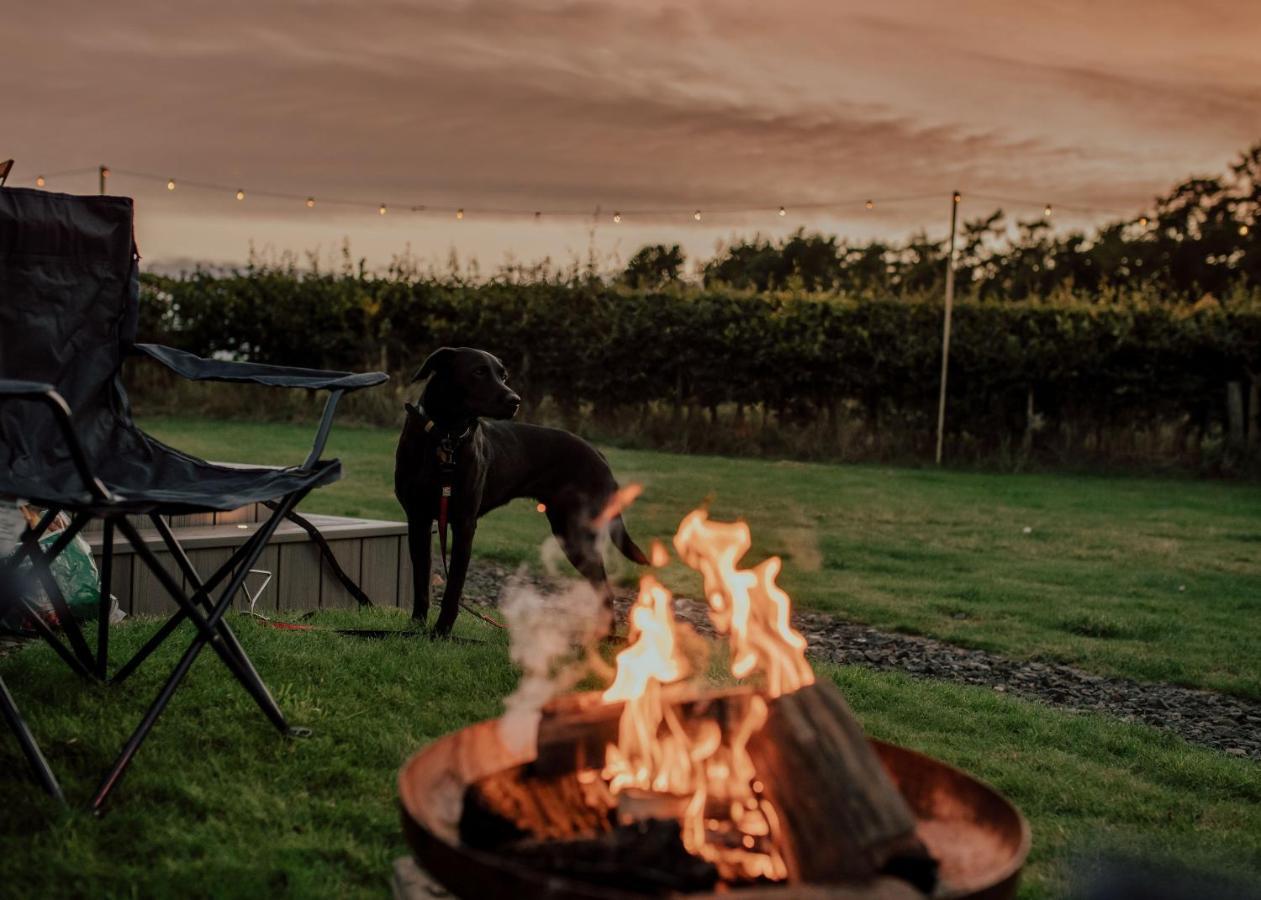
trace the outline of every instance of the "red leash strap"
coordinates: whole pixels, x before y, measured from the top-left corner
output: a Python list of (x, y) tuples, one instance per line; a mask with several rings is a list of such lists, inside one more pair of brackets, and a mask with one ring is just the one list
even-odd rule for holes
[(438, 524), (439, 535), (444, 577), (448, 575), (447, 555), (448, 505), (452, 490), (451, 486), (443, 484), (441, 491)]

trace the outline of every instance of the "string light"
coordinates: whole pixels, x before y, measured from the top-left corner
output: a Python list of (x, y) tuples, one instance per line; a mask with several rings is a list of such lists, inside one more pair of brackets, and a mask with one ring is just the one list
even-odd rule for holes
[[(182, 181), (152, 173), (123, 171), (123, 175), (165, 183), (169, 192), (177, 187), (229, 192), (233, 190), (222, 184)], [(1051, 217), (1055, 207), (1050, 203), (1038, 204), (1030, 198), (1011, 198), (971, 194), (976, 199), (1029, 206), (1042, 205), (1044, 217)], [(102, 182), (112, 174), (108, 166), (101, 166), (37, 176), (35, 186), (44, 187), (50, 177), (85, 173), (90, 171), (99, 172)], [(775, 207), (720, 207), (709, 211), (749, 213), (773, 210), (781, 219), (787, 216), (786, 204)], [(854, 201), (840, 198), (804, 204), (805, 209), (832, 210), (844, 208)], [(387, 203), (376, 204), (361, 200), (324, 198), (328, 202), (360, 207), (376, 207), (380, 216), (388, 213)], [(316, 197), (266, 191), (261, 196), (303, 201), (309, 209), (315, 206)], [(685, 210), (677, 208), (631, 210), (631, 215), (664, 216), (683, 214)], [(880, 203), (896, 204), (930, 199), (940, 195), (925, 194), (910, 196), (884, 197)], [(493, 215), (532, 215), (528, 209), (474, 208), (473, 212), (479, 211)], [(1064, 210), (1125, 216), (1124, 211), (1060, 205)], [(576, 210), (556, 209), (547, 214), (563, 217), (584, 216), (590, 214)], [(692, 219), (698, 223), (703, 222), (703, 210), (698, 208), (692, 211)], [(876, 208), (876, 200), (866, 199), (863, 206), (868, 212)], [(234, 192), (237, 201), (245, 200), (246, 190), (241, 187)], [(1136, 220), (1140, 226), (1146, 228), (1151, 220), (1145, 215)], [(455, 211), (455, 218), (462, 221), (467, 210), (462, 207)], [(532, 214), (536, 222), (540, 221), (545, 211), (536, 209)], [(413, 211), (429, 211), (425, 206), (403, 206)], [(952, 200), (955, 205), (961, 202), (961, 194), (953, 191)], [(613, 212), (614, 223), (621, 223), (621, 210)], [(1248, 234), (1241, 226), (1241, 234)]]
[(1239, 227), (1238, 232), (1240, 236), (1246, 236), (1249, 232), (1249, 226), (1246, 224), (1241, 224)]

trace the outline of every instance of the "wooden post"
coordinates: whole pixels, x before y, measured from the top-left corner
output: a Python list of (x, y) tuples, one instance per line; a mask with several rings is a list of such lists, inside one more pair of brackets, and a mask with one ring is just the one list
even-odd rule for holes
[(99, 178), (99, 194), (103, 196), (106, 194), (106, 181), (109, 175), (109, 170), (107, 166), (101, 165), (98, 170)]
[(954, 284), (954, 266), (958, 208), (961, 198), (959, 191), (952, 193), (949, 247), (946, 276), (945, 301), (942, 346), (942, 358), (935, 458), (936, 464), (940, 465), (942, 461), (949, 352)]

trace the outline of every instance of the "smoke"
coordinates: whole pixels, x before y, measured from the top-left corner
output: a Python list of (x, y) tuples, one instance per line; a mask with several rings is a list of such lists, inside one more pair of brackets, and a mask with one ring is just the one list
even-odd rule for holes
[(599, 663), (598, 669), (608, 670), (595, 652), (596, 643), (608, 630), (610, 615), (597, 591), (584, 581), (572, 581), (557, 592), (547, 592), (528, 581), (524, 567), (504, 586), (499, 605), (510, 631), (510, 657), (522, 670), (522, 677), (515, 691), (505, 698), (505, 712), (499, 723), (500, 735), (506, 746), (518, 753), (533, 753), (542, 709), (556, 695), (570, 689)]
[[(542, 708), (555, 696), (571, 688), (590, 673), (612, 682), (613, 670), (596, 652), (596, 643), (610, 632), (611, 613), (602, 594), (586, 581), (566, 581), (560, 589), (548, 591), (531, 582), (524, 566), (503, 588), (499, 606), (510, 632), (510, 657), (523, 671), (517, 689), (505, 699), (505, 712), (499, 723), (501, 740), (516, 753), (534, 753)], [(598, 514), (588, 521), (600, 556), (610, 562), (610, 524), (643, 491), (639, 484), (631, 484), (616, 491)], [(553, 584), (561, 574), (566, 552), (554, 535), (539, 548), (542, 567)]]

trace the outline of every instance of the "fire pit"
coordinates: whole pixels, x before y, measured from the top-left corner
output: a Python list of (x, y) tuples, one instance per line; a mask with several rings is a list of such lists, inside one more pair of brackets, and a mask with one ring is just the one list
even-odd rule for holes
[(1029, 828), (1018, 811), (992, 788), (943, 763), (906, 749), (867, 739), (835, 686), (817, 681), (804, 655), (805, 642), (789, 623), (789, 598), (775, 583), (780, 560), (773, 558), (748, 571), (736, 565), (752, 543), (746, 525), (712, 523), (699, 511), (685, 519), (673, 541), (681, 560), (701, 572), (715, 627), (730, 640), (732, 674), (746, 683), (715, 691), (687, 680), (696, 665), (684, 650), (669, 591), (647, 575), (631, 613), (629, 646), (619, 654), (613, 681), (605, 692), (562, 696), (543, 707), (527, 744), (504, 728), (506, 719), (483, 722), (442, 738), (412, 757), (398, 776), (405, 832), (419, 862), (460, 897), (616, 898), (651, 895), (854, 898), (1011, 897), (1029, 848)]

